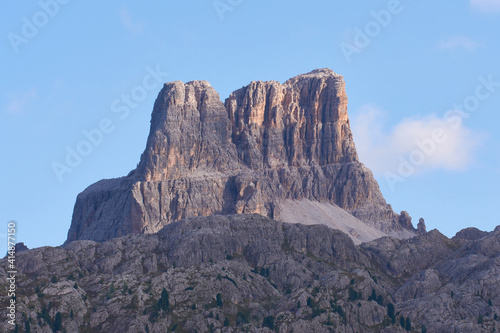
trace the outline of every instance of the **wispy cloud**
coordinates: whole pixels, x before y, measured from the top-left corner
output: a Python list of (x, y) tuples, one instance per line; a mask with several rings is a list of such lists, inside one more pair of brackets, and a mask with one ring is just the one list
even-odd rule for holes
[(140, 34), (144, 29), (144, 23), (142, 22), (136, 22), (133, 18), (130, 12), (127, 7), (122, 7), (119, 12), (120, 17), (122, 25), (133, 34)]
[(470, 0), (471, 5), (474, 9), (475, 8), (484, 12), (493, 13), (500, 13), (500, 0)]
[(445, 50), (458, 49), (460, 48), (465, 49), (469, 51), (472, 51), (482, 46), (482, 44), (478, 43), (467, 37), (461, 36), (455, 36), (439, 42), (438, 47), (441, 50)]
[[(355, 141), (360, 160), (377, 174), (382, 174), (388, 172), (395, 172), (402, 160), (419, 159), (418, 166), (416, 172), (433, 169), (456, 170), (462, 170), (474, 163), (476, 148), (482, 139), (482, 135), (467, 128), (461, 123), (457, 126), (449, 122), (446, 118), (433, 115), (402, 120), (390, 129), (386, 128), (387, 113), (374, 105), (366, 105), (361, 108), (359, 116), (353, 119), (352, 126)], [(440, 133), (438, 143), (435, 139), (438, 130)]]
[(7, 113), (12, 114), (10, 115), (22, 114), (26, 112), (26, 108), (31, 101), (38, 98), (36, 89), (32, 89), (29, 91), (20, 93), (16, 93), (11, 95), (10, 100), (6, 108)]

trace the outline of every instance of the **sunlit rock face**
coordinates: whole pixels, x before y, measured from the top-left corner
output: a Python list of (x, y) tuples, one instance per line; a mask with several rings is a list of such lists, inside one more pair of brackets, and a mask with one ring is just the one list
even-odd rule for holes
[[(343, 77), (328, 69), (319, 69), (290, 79), (284, 83), (256, 81), (232, 93), (223, 104), (214, 88), (207, 81), (179, 82), (166, 83), (157, 97), (152, 114), (151, 126), (146, 148), (137, 167), (125, 177), (97, 182), (78, 195), (67, 240), (85, 239), (100, 241), (132, 233), (154, 233), (173, 221), (196, 216), (207, 216), (217, 214), (258, 214), (279, 220), (284, 201), (306, 199), (343, 209), (370, 227), (389, 234), (406, 236), (415, 234), (411, 223), (404, 223), (385, 201), (371, 172), (359, 160), (355, 149), (347, 112), (347, 98)], [(292, 216), (286, 222), (302, 222)], [(376, 232), (372, 238), (380, 237)]]

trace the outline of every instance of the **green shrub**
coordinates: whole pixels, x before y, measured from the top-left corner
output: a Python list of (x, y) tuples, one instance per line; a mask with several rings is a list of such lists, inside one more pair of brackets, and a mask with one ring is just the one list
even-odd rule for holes
[(390, 302), (387, 306), (387, 313), (393, 324), (395, 323), (395, 309), (393, 304), (391, 303)]
[(408, 318), (406, 318), (405, 327), (406, 331), (410, 331), (412, 326), (411, 324), (411, 320), (408, 316)]
[(221, 294), (219, 292), (216, 296), (216, 303), (217, 307), (221, 307), (221, 308), (223, 307), (223, 303)]
[(169, 295), (165, 288), (163, 288), (160, 299), (159, 299), (157, 304), (159, 309), (166, 312), (169, 311), (169, 305), (170, 307), (169, 300)]
[(263, 319), (263, 323), (262, 325), (263, 327), (267, 327), (273, 330), (274, 330), (275, 325), (275, 321), (274, 316), (267, 316)]
[(349, 292), (348, 299), (352, 301), (354, 301), (362, 298), (362, 293), (360, 292), (358, 292), (351, 287), (349, 287)]
[(60, 312), (57, 312), (55, 316), (54, 322), (53, 325), (53, 331), (56, 332), (61, 330), (62, 328), (62, 316)]
[(247, 310), (240, 310), (237, 312), (236, 319), (236, 323), (237, 325), (245, 323), (249, 323), (249, 311)]

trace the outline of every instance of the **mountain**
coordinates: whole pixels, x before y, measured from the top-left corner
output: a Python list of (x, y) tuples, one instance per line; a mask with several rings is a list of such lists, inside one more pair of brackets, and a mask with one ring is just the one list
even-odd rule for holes
[[(468, 227), (449, 239), (436, 230), (427, 232), (422, 217), (414, 230), (408, 213), (395, 214), (384, 199), (372, 174), (358, 159), (347, 116), (347, 100), (343, 78), (326, 68), (295, 77), (285, 82), (254, 82), (234, 92), (222, 103), (216, 91), (205, 81), (167, 83), (160, 92), (154, 106), (147, 145), (137, 167), (125, 177), (99, 181), (78, 195), (67, 240), (63, 246), (28, 249), (23, 243), (15, 246), (15, 259), (0, 259), (0, 289), (16, 292), (14, 299), (8, 292), (0, 294), (0, 306), (11, 314), (14, 300), (17, 328), (5, 321), (0, 324), (1, 331), (56, 332), (187, 332), (192, 333), (287, 332), (427, 332), (432, 333), (497, 332), (500, 323), (500, 226), (491, 233)], [(16, 268), (15, 284), (9, 267)]]
[(290, 79), (284, 83), (256, 81), (233, 92), (224, 103), (207, 81), (179, 82), (166, 83), (155, 101), (146, 148), (137, 167), (125, 177), (100, 181), (90, 186), (77, 196), (67, 242), (83, 239), (101, 241), (133, 233), (155, 233), (171, 222), (190, 217), (235, 214), (258, 214), (277, 220), (307, 224), (321, 223), (345, 232), (358, 244), (388, 235), (403, 238), (414, 236), (416, 232), (407, 213), (396, 214), (384, 199), (372, 174), (359, 160), (354, 145), (347, 112), (347, 98), (343, 77), (328, 69), (319, 69)]
[[(29, 325), (31, 332), (56, 332), (59, 327), (66, 332), (224, 332), (408, 332), (469, 332), (494, 332), (500, 330), (500, 227), (491, 233), (462, 232), (451, 240), (434, 230), (409, 239), (381, 238), (356, 246), (345, 233), (324, 226), (283, 223), (256, 215), (219, 215), (192, 218), (171, 223), (155, 234), (133, 234), (99, 243), (87, 240), (74, 241), (62, 247), (46, 247), (22, 251), (17, 254), (17, 323), (21, 330)], [(0, 261), (0, 288), (8, 290), (7, 258)], [(10, 300), (6, 293), (0, 293), (0, 304), (5, 310)], [(4, 320), (0, 325), (4, 333), (13, 328)]]

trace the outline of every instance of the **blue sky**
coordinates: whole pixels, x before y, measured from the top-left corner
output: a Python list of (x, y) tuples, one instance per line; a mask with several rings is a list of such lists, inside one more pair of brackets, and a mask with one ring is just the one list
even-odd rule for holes
[[(352, 2), (317, 1), (310, 3), (275, 0), (271, 2), (240, 0), (117, 2), (93, 4), (81, 1), (43, 0), (39, 2), (6, 2), (1, 7), (0, 120), (2, 162), (0, 166), (0, 219), (5, 227), (10, 220), (18, 221), (18, 241), (23, 241), (30, 247), (62, 244), (66, 237), (76, 196), (94, 181), (125, 175), (135, 167), (145, 146), (153, 103), (163, 81), (207, 79), (224, 99), (233, 91), (253, 80), (284, 80), (317, 68), (327, 67), (344, 76), (349, 100), (349, 112), (355, 140), (361, 160), (373, 170), (385, 197), (397, 212), (407, 209), (415, 223), (423, 216), (429, 229), (437, 228), (449, 237), (468, 225), (491, 231), (498, 223), (497, 212), (500, 171), (500, 64), (500, 0), (419, 1), (401, 0)], [(65, 160), (71, 150), (86, 153), (81, 159)], [(5, 246), (5, 232), (0, 231), (0, 245)], [(85, 144), (88, 135), (94, 140), (91, 146)]]

